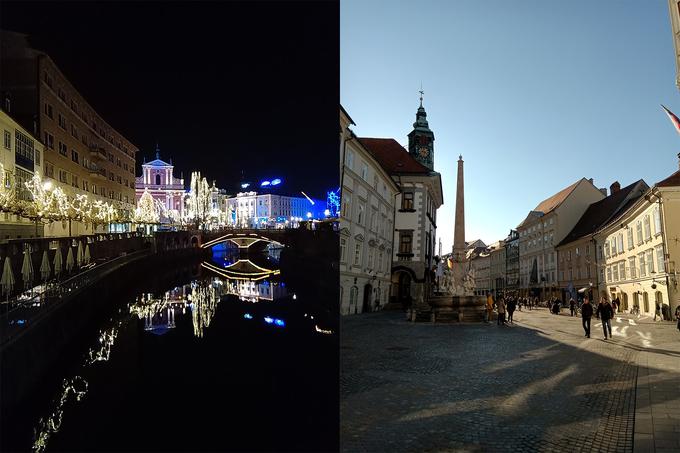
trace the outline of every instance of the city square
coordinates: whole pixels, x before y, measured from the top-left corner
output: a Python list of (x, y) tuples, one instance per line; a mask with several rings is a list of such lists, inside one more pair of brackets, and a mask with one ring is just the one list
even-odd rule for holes
[(622, 315), (614, 319), (612, 340), (602, 341), (602, 330), (594, 317), (591, 338), (584, 338), (580, 317), (570, 317), (568, 310), (555, 317), (545, 307), (532, 310), (516, 311), (513, 325), (408, 323), (404, 312), (381, 312), (343, 319), (341, 345), (341, 443), (343, 451), (550, 451), (558, 452), (599, 451), (671, 452), (680, 449), (680, 404), (676, 388), (680, 378), (680, 335), (673, 323), (654, 321), (650, 318)]

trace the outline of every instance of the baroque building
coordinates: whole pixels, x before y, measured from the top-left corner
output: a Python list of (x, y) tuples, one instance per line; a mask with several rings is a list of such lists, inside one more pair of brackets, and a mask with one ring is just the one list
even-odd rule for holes
[(641, 313), (653, 316), (657, 302), (670, 316), (680, 303), (680, 292), (678, 288), (678, 274), (680, 259), (680, 169), (646, 191), (620, 215), (610, 221), (596, 232), (595, 236), (602, 265), (598, 266), (600, 282), (598, 286), (600, 295), (610, 299), (619, 298), (623, 310), (638, 305)]
[(185, 190), (183, 177), (177, 178), (174, 175), (174, 167), (170, 158), (170, 164), (160, 159), (160, 151), (157, 145), (156, 152), (156, 158), (150, 162), (142, 164), (142, 175), (135, 179), (136, 201), (138, 202), (145, 191), (148, 191), (158, 205), (162, 206), (160, 220), (161, 223), (178, 223), (178, 220), (184, 218), (184, 202)]
[(341, 212), (339, 218), (340, 238), (340, 313), (344, 315), (377, 310), (388, 305), (390, 294), (394, 232), (395, 198), (398, 192), (398, 186), (373, 153), (356, 136), (349, 126), (355, 124), (347, 112), (340, 106), (340, 115)]
[(519, 236), (516, 229), (512, 229), (504, 241), (506, 252), (506, 290), (515, 293), (519, 288), (519, 272), (520, 268), (519, 257)]
[(412, 130), (408, 135), (409, 149), (404, 149), (396, 140), (389, 138), (359, 138), (360, 142), (375, 158), (391, 177), (397, 187), (398, 193), (395, 200), (394, 250), (392, 254), (392, 280), (390, 302), (396, 307), (421, 304), (426, 301), (432, 288), (435, 256), (437, 210), (443, 203), (441, 175), (434, 170), (434, 133), (430, 130), (421, 95), (421, 101)]

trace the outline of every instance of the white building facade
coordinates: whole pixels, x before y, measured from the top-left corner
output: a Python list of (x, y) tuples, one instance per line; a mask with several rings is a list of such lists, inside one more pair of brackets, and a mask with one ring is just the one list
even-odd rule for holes
[(340, 235), (340, 311), (342, 315), (354, 314), (378, 310), (389, 303), (393, 247), (395, 200), (398, 188), (388, 173), (349, 128), (355, 124), (344, 109), (340, 107), (341, 210), (339, 219)]

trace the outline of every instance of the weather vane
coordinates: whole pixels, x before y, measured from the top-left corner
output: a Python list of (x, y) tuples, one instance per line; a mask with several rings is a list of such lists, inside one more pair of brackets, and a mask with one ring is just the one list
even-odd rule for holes
[(424, 92), (422, 88), (422, 81), (421, 83), (421, 87), (419, 91), (420, 95), (420, 107), (422, 107), (423, 96)]

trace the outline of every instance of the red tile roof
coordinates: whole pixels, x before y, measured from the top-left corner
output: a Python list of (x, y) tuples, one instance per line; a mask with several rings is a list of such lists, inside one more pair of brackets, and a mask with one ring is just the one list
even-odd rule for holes
[(545, 215), (558, 207), (571, 193), (581, 180), (579, 180), (571, 185), (564, 189), (547, 199), (541, 202), (534, 210), (535, 211), (541, 212)]
[(679, 170), (674, 173), (665, 179), (657, 183), (656, 186), (660, 187), (679, 186), (680, 186), (680, 170)]
[(395, 140), (391, 138), (363, 138), (358, 139), (388, 173), (392, 174), (396, 173), (409, 174), (430, 174), (432, 171), (417, 161)]

